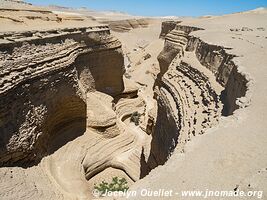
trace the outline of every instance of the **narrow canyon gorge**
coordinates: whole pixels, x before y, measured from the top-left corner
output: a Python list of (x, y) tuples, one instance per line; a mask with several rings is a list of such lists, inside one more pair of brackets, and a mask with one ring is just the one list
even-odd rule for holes
[[(50, 28), (43, 30), (10, 30), (0, 32), (0, 199), (94, 199), (93, 193), (94, 185), (114, 177), (122, 177), (126, 179), (130, 187), (137, 188), (147, 184), (158, 170), (164, 170), (165, 163), (178, 158), (177, 154), (185, 154), (187, 143), (220, 126), (221, 120), (226, 121), (232, 117), (237, 110), (251, 107), (251, 89), (253, 82), (250, 76), (240, 70), (239, 61), (234, 60), (240, 56), (230, 52), (231, 47), (211, 42), (198, 34), (205, 34), (206, 27), (182, 20), (157, 20), (145, 19), (104, 20), (97, 24), (68, 27)], [(33, 14), (39, 20), (41, 15), (48, 15), (54, 23), (61, 23), (55, 14), (49, 11), (24, 10), (24, 12)], [(2, 10), (3, 14), (15, 11), (10, 9)], [(138, 115), (138, 120), (133, 119), (134, 113)]]

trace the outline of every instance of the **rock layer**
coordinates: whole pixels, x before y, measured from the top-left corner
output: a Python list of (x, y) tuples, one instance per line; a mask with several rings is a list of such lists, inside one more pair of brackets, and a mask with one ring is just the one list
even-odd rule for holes
[(111, 30), (118, 32), (127, 32), (133, 29), (140, 28), (144, 28), (148, 26), (149, 24), (149, 20), (147, 19), (127, 19), (129, 20), (124, 20), (108, 21), (104, 21), (104, 23), (108, 23)]
[(173, 21), (166, 21), (162, 22), (161, 29), (160, 38), (165, 38), (166, 35), (173, 30), (174, 30), (178, 23), (182, 22), (180, 21), (175, 21), (171, 20)]
[[(202, 30), (195, 27), (176, 25), (180, 22), (171, 21), (164, 24), (161, 35), (165, 40), (164, 48), (158, 57), (160, 68), (154, 87), (157, 109), (138, 93), (138, 89), (123, 83), (123, 59), (120, 42), (111, 36), (108, 27), (104, 26), (26, 32), (6, 33), (0, 34), (0, 98), (0, 140), (0, 166), (24, 166), (28, 167), (41, 161), (38, 165), (27, 169), (17, 168), (16, 173), (26, 179), (19, 183), (30, 192), (29, 197), (51, 199), (85, 199), (91, 195), (88, 186), (95, 177), (107, 176), (104, 171), (119, 171), (134, 182), (147, 175), (152, 168), (165, 163), (176, 147), (181, 153), (184, 149), (184, 144), (194, 136), (203, 133), (208, 129), (216, 125), (221, 114), (229, 115), (239, 106), (244, 106), (248, 103), (238, 98), (245, 94), (247, 81), (245, 77), (238, 72), (237, 67), (233, 60), (234, 56), (226, 53), (223, 47), (208, 44), (190, 35), (191, 31)], [(125, 31), (147, 25), (143, 23), (127, 21), (126, 25), (122, 22), (115, 23), (114, 30)], [(35, 184), (37, 177), (32, 176), (30, 172), (36, 172), (41, 178), (41, 182), (47, 185), (51, 182), (54, 187), (45, 187)], [(137, 111), (140, 115), (140, 121), (138, 127), (131, 122), (131, 115)], [(14, 198), (7, 187), (0, 196), (6, 199)], [(3, 168), (0, 182), (2, 186), (6, 176), (13, 176)], [(40, 195), (48, 189), (47, 198)], [(27, 198), (28, 196), (25, 191), (23, 195)]]
[[(96, 27), (88, 27), (69, 29), (63, 29), (40, 32), (31, 32), (5, 33), (1, 34), (0, 55), (1, 75), (0, 86), (0, 99), (1, 103), (0, 130), (1, 143), (0, 160), (1, 165), (10, 165), (17, 162), (22, 164), (38, 160), (48, 153), (54, 137), (58, 130), (65, 124), (73, 123), (77, 125), (74, 121), (79, 121), (77, 134), (81, 133), (81, 128), (85, 130), (86, 110), (86, 92), (97, 90), (112, 95), (119, 94), (124, 88), (122, 78), (124, 72), (123, 67), (123, 59), (120, 42), (110, 35), (108, 27), (104, 26), (98, 26)], [(112, 71), (112, 76), (106, 75)]]
[[(212, 45), (206, 43), (194, 37), (189, 37), (189, 41), (187, 47), (187, 51), (195, 51), (196, 56), (201, 64), (210, 70), (215, 75), (216, 79), (225, 89), (222, 93), (221, 99), (224, 104), (223, 115), (229, 115), (240, 106), (242, 107), (241, 103), (236, 102), (238, 98), (245, 96), (247, 88), (248, 81), (245, 76), (239, 73), (236, 65), (232, 59), (236, 56), (226, 53), (224, 48), (220, 46)], [(249, 102), (242, 102), (245, 104), (249, 104)]]
[[(164, 164), (175, 148), (179, 151), (183, 151), (184, 144), (193, 136), (204, 133), (209, 128), (217, 124), (220, 116), (232, 114), (234, 110), (240, 106), (244, 106), (247, 102), (238, 105), (237, 99), (245, 95), (247, 82), (246, 77), (238, 73), (237, 66), (233, 60), (234, 55), (227, 54), (223, 47), (208, 44), (193, 36), (189, 35), (192, 31), (202, 30), (200, 28), (187, 26), (176, 25), (174, 29), (171, 27), (166, 28), (166, 23), (163, 23), (162, 37), (166, 38), (164, 48), (158, 57), (160, 65), (160, 72), (158, 76), (154, 87), (155, 91), (155, 97), (158, 103), (157, 120), (153, 123), (155, 124), (152, 135), (151, 152), (148, 163), (152, 169), (159, 164)], [(172, 27), (174, 22), (171, 22)]]

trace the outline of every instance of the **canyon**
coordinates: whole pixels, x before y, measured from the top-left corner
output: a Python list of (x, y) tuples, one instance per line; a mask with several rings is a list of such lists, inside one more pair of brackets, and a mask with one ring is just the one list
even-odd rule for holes
[[(63, 8), (41, 8), (22, 2), (3, 1), (0, 10), (0, 24), (6, 24), (0, 34), (0, 199), (103, 199), (93, 195), (94, 186), (115, 177), (124, 177), (132, 191), (140, 191), (142, 188), (184, 190), (191, 188), (233, 190), (237, 187), (246, 191), (251, 188), (266, 191), (266, 134), (264, 121), (266, 117), (265, 97), (266, 61), (265, 55), (267, 47), (265, 20), (267, 15), (266, 9), (222, 16), (168, 20), (160, 18), (135, 18), (131, 16), (116, 14), (112, 17), (103, 13), (81, 10), (71, 10)], [(146, 197), (136, 196), (129, 199), (152, 199), (155, 197)], [(134, 113), (138, 113), (138, 120), (134, 119)], [(171, 199), (179, 198), (174, 195)]]

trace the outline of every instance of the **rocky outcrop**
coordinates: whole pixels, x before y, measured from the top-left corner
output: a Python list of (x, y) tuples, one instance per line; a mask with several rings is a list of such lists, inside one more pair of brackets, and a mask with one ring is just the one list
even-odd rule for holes
[[(38, 175), (43, 183), (51, 182), (52, 188), (46, 187), (37, 186), (31, 194), (32, 198), (42, 199), (44, 194), (49, 195), (48, 199), (75, 199), (90, 198), (92, 189), (88, 185), (93, 185), (96, 177), (106, 177), (105, 171), (110, 170), (113, 175), (121, 175), (135, 182), (148, 173), (146, 162), (149, 156), (151, 136), (145, 133), (147, 110), (145, 102), (138, 94), (138, 89), (130, 80), (123, 78), (124, 68), (124, 61), (121, 49), (121, 43), (115, 38), (111, 36), (108, 26), (98, 26), (68, 29), (58, 29), (46, 31), (19, 32), (13, 33), (2, 33), (1, 37), (0, 72), (0, 101), (1, 105), (0, 128), (0, 160), (1, 170), (7, 166), (11, 168), (20, 166), (28, 168), (25, 172), (16, 171), (18, 177), (25, 177), (23, 181), (17, 180), (25, 190), (22, 194), (27, 194), (34, 186), (36, 179), (28, 180), (32, 171), (38, 171)], [(136, 126), (130, 119), (133, 112), (140, 113), (140, 126)], [(3, 190), (3, 198), (10, 199), (14, 196), (9, 194), (8, 187)], [(45, 192), (47, 188), (52, 192)], [(4, 185), (2, 178), (0, 184)]]
[(237, 66), (233, 60), (234, 55), (227, 54), (223, 47), (208, 44), (193, 36), (189, 35), (191, 31), (202, 30), (198, 28), (187, 26), (178, 25), (166, 35), (164, 48), (158, 57), (161, 71), (158, 76), (154, 87), (155, 91), (155, 97), (158, 103), (157, 119), (156, 119), (152, 134), (151, 151), (149, 159), (147, 164), (152, 168), (160, 164), (164, 164), (175, 148), (182, 153), (184, 144), (193, 136), (204, 133), (209, 128), (217, 124), (220, 116), (232, 114), (234, 110), (239, 107), (237, 99), (245, 95), (247, 80), (242, 74), (238, 73)]
[[(21, 166), (28, 167), (26, 171), (19, 167), (15, 174), (24, 178), (17, 182), (24, 188), (23, 195), (27, 196), (28, 191), (32, 191), (31, 197), (43, 198), (43, 193), (49, 195), (48, 199), (58, 198), (81, 199), (90, 197), (91, 189), (87, 187), (100, 177), (107, 177), (106, 169), (113, 175), (121, 174), (134, 182), (147, 175), (152, 168), (165, 163), (175, 149), (184, 152), (184, 144), (196, 135), (202, 134), (208, 129), (216, 125), (221, 115), (229, 115), (238, 107), (247, 105), (242, 97), (246, 91), (247, 80), (239, 71), (233, 60), (234, 56), (227, 53), (223, 47), (208, 44), (198, 38), (191, 36), (190, 32), (201, 29), (194, 27), (176, 25), (180, 22), (171, 21), (164, 24), (161, 35), (165, 40), (164, 48), (157, 58), (161, 67), (154, 86), (154, 97), (157, 102), (157, 108), (134, 86), (129, 79), (123, 78), (124, 68), (124, 60), (121, 49), (121, 43), (111, 35), (108, 26), (102, 26), (60, 29), (45, 31), (9, 32), (0, 33), (0, 166)], [(124, 21), (114, 26), (116, 31), (127, 31), (133, 28), (146, 27), (145, 22)], [(10, 188), (6, 187), (0, 196), (11, 200)], [(2, 178), (0, 184), (4, 185), (5, 175), (14, 176), (1, 168)], [(39, 178), (50, 187), (42, 187), (34, 182)], [(139, 118), (137, 123), (133, 117), (135, 112)], [(38, 173), (38, 177), (30, 175), (31, 171)], [(38, 163), (34, 168), (29, 166)]]
[[(52, 152), (72, 138), (76, 137), (84, 132), (86, 128), (86, 105), (88, 102), (86, 93), (94, 91), (100, 91), (110, 95), (116, 95), (122, 92), (124, 89), (122, 78), (124, 72), (123, 67), (123, 58), (121, 50), (121, 43), (110, 35), (108, 27), (104, 26), (99, 26), (95, 27), (87, 27), (68, 29), (61, 29), (39, 32), (40, 31), (9, 33), (1, 33), (0, 38), (0, 108), (1, 112), (0, 121), (0, 164), (3, 165), (23, 164), (37, 161), (44, 156)], [(55, 141), (58, 131), (67, 124), (73, 124), (75, 135), (66, 136), (66, 141)], [(112, 76), (108, 75), (112, 72)]]
[[(20, 5), (16, 7), (16, 6), (12, 5), (12, 4), (7, 7), (6, 6), (2, 7), (0, 3), (0, 19), (5, 20), (19, 24), (23, 24), (27, 19), (30, 20), (36, 20), (45, 21), (56, 22), (58, 23), (62, 21), (62, 18), (61, 18), (56, 15), (51, 11), (42, 9), (37, 9), (25, 3), (24, 5), (23, 3), (23, 9), (17, 7), (21, 7)], [(7, 3), (17, 3), (19, 2), (7, 1), (4, 5)], [(15, 15), (13, 14), (16, 13)]]
[(158, 57), (158, 59), (160, 66), (160, 72), (159, 76), (163, 76), (168, 69), (170, 64), (175, 57), (179, 54), (179, 56), (182, 55), (180, 56), (184, 55), (184, 50), (187, 43), (187, 35), (185, 32), (174, 29), (170, 33), (165, 36), (165, 41), (164, 48), (161, 52)]
[(225, 48), (220, 46), (212, 45), (206, 43), (197, 38), (191, 36), (188, 43), (187, 48), (188, 51), (195, 51), (196, 56), (201, 64), (209, 69), (215, 75), (216, 79), (225, 89), (222, 93), (221, 99), (224, 104), (223, 115), (229, 115), (233, 113), (233, 111), (239, 108), (237, 100), (239, 98), (245, 96), (247, 89), (247, 85), (248, 81), (245, 76), (239, 73), (236, 65), (232, 59), (236, 56), (226, 53)]
[(186, 34), (190, 34), (191, 32), (200, 30), (204, 30), (204, 29), (196, 27), (191, 26), (187, 26), (176, 24), (178, 25), (174, 28), (177, 30), (185, 32)]
[(147, 19), (127, 19), (129, 20), (124, 20), (110, 21), (106, 21), (103, 23), (108, 23), (111, 30), (118, 32), (127, 32), (133, 29), (140, 28), (144, 28), (148, 26), (149, 24), (149, 20)]
[[(144, 148), (146, 148), (149, 143), (148, 137), (145, 132), (141, 132), (132, 127), (129, 120), (132, 113), (136, 111), (143, 114), (145, 111), (145, 103), (143, 99), (139, 97), (131, 99), (120, 99), (115, 106), (115, 110), (117, 118), (115, 120), (116, 126), (113, 125), (113, 130), (108, 132), (113, 135), (110, 137), (105, 130), (102, 133), (105, 137), (110, 139), (103, 140), (92, 146), (83, 160), (82, 164), (85, 172), (85, 176), (87, 180), (89, 180), (96, 175), (100, 173), (104, 170), (108, 168), (112, 168), (119, 169), (126, 173), (134, 182), (140, 179), (141, 175), (142, 166), (140, 161)], [(117, 134), (114, 138), (114, 127), (118, 128)], [(106, 114), (101, 115), (102, 119)], [(111, 126), (108, 127), (112, 128)]]
[(161, 38), (165, 38), (165, 36), (173, 30), (174, 30), (178, 23), (181, 23), (181, 21), (175, 21), (171, 20), (173, 21), (166, 21), (162, 22), (160, 37)]

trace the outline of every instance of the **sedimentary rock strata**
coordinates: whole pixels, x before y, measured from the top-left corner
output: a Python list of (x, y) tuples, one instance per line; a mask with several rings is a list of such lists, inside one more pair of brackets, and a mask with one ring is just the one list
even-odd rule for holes
[[(215, 126), (218, 121), (221, 114), (226, 115), (232, 114), (234, 110), (239, 107), (237, 99), (245, 95), (247, 86), (247, 79), (237, 71), (237, 67), (232, 59), (235, 56), (226, 53), (223, 47), (208, 44), (199, 39), (189, 35), (191, 31), (201, 30), (200, 28), (187, 26), (182, 26), (178, 24), (171, 30), (174, 22), (168, 22), (164, 24), (161, 37), (165, 37), (165, 43), (164, 48), (158, 57), (160, 67), (160, 71), (155, 84), (155, 97), (158, 103), (157, 119), (155, 122), (155, 127), (152, 136), (151, 153), (150, 157), (152, 161), (147, 163), (152, 166), (156, 164), (164, 164), (172, 152), (175, 148), (182, 151), (185, 143), (193, 136), (204, 133), (210, 127)], [(170, 27), (166, 28), (167, 24)]]
[(163, 23), (162, 21), (161, 29), (160, 38), (164, 38), (167, 34), (173, 30), (174, 30), (178, 23), (182, 22), (180, 21), (164, 21)]
[[(234, 63), (233, 59), (236, 55), (232, 55), (225, 52), (224, 48), (220, 46), (212, 45), (208, 44), (203, 41), (199, 40), (198, 38), (190, 37), (187, 48), (188, 51), (194, 51), (195, 49), (195, 54), (200, 63), (211, 71), (212, 71), (216, 78), (216, 81), (220, 83), (226, 89), (222, 93), (221, 97), (224, 104), (223, 115), (228, 115), (233, 113), (233, 111), (239, 107), (235, 101), (239, 98), (245, 96), (248, 81), (244, 75), (238, 73), (237, 65)], [(246, 103), (249, 104), (249, 102)]]
[[(184, 145), (195, 136), (201, 134), (218, 123), (220, 116), (232, 114), (234, 110), (250, 103), (238, 98), (245, 96), (248, 80), (238, 72), (237, 66), (233, 60), (234, 55), (228, 54), (223, 47), (209, 44), (189, 34), (202, 29), (196, 27), (179, 25), (180, 21), (163, 22), (160, 37), (165, 39), (164, 47), (158, 57), (160, 71), (154, 83), (154, 101), (147, 96), (128, 79), (124, 77), (124, 59), (119, 40), (112, 36), (108, 26), (97, 26), (57, 29), (42, 31), (8, 32), (0, 33), (0, 166), (13, 168), (18, 166), (27, 167), (16, 170), (17, 177), (23, 177), (18, 190), (27, 188), (23, 194), (24, 198), (32, 197), (36, 199), (82, 199), (90, 197), (96, 177), (104, 178), (109, 174), (126, 176), (132, 183), (146, 176), (153, 168), (165, 163), (175, 149), (184, 152)], [(113, 31), (125, 32), (134, 28), (147, 27), (147, 20), (123, 20), (109, 23)], [(10, 192), (8, 187), (4, 187), (2, 197), (9, 200), (14, 197)], [(4, 185), (5, 177), (13, 175), (3, 168), (0, 185)], [(144, 62), (152, 58), (151, 54), (145, 54), (146, 47), (143, 47)], [(138, 113), (140, 120), (135, 124), (132, 120), (133, 113)], [(41, 181), (37, 184), (36, 178), (31, 172), (38, 173)], [(41, 184), (55, 186), (45, 187)], [(156, 99), (157, 107), (153, 104)], [(47, 198), (42, 195), (47, 193)]]
[[(88, 27), (73, 29), (52, 30), (47, 32), (35, 32), (5, 33), (1, 35), (1, 81), (1, 99), (1, 165), (10, 165), (16, 162), (24, 163), (37, 160), (47, 154), (57, 130), (67, 123), (71, 123), (78, 120), (80, 124), (79, 128), (84, 126), (86, 117), (86, 92), (91, 91), (98, 90), (114, 96), (124, 90), (122, 78), (123, 72), (123, 57), (120, 48), (121, 44), (118, 40), (110, 36), (108, 27), (102, 26), (97, 27)], [(108, 76), (103, 75), (112, 71), (113, 76)]]
[[(44, 193), (45, 188), (34, 182), (34, 186), (29, 183), (33, 179), (30, 173), (37, 170), (42, 183), (47, 184), (51, 181), (56, 187), (50, 188), (51, 192), (47, 198), (70, 199), (90, 197), (92, 188), (88, 187), (95, 176), (101, 177), (102, 171), (109, 170), (113, 173), (121, 173), (132, 181), (136, 181), (148, 172), (143, 172), (140, 160), (148, 158), (150, 138), (143, 130), (147, 126), (144, 117), (148, 113), (143, 99), (137, 95), (138, 89), (128, 80), (123, 80), (124, 66), (120, 42), (110, 34), (110, 29), (106, 26), (57, 29), (47, 31), (7, 32), (1, 34), (0, 55), (1, 72), (0, 89), (1, 112), (0, 129), (1, 145), (0, 160), (1, 167), (15, 167), (19, 166), (29, 168), (24, 171), (16, 171), (19, 184), (21, 176), (25, 179), (20, 183), (26, 187), (25, 193), (32, 191), (33, 186), (37, 188), (30, 194), (35, 199), (45, 198), (40, 194)], [(140, 128), (129, 122), (132, 112), (139, 112), (141, 116), (140, 123)], [(3, 191), (3, 197), (10, 200), (13, 196), (8, 193), (7, 187)], [(74, 181), (77, 187), (72, 187)]]
[(104, 23), (108, 23), (111, 30), (118, 32), (127, 32), (133, 29), (140, 28), (144, 28), (148, 26), (149, 24), (149, 19), (128, 19), (130, 20), (126, 20), (108, 21), (104, 21)]

